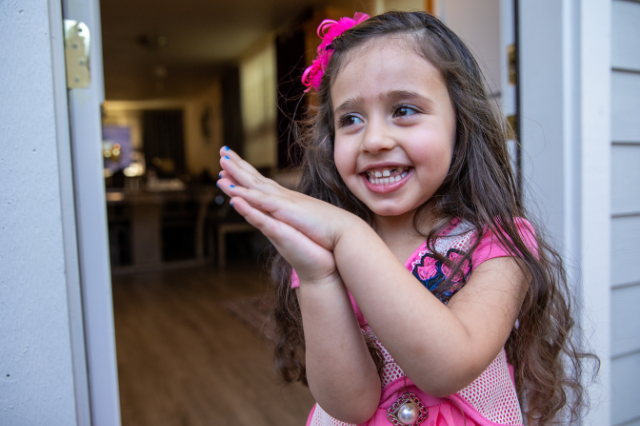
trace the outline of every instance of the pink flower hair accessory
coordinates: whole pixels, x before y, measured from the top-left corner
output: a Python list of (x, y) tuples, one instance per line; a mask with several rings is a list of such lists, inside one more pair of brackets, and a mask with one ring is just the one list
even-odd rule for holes
[(347, 17), (342, 17), (337, 21), (328, 19), (321, 22), (317, 30), (318, 35), (322, 41), (317, 50), (318, 56), (313, 61), (311, 65), (307, 67), (302, 76), (302, 83), (307, 87), (306, 92), (313, 88), (317, 91), (320, 86), (321, 81), (334, 49), (328, 48), (335, 38), (341, 35), (347, 30), (355, 26), (368, 19), (370, 16), (364, 13), (356, 12), (353, 18)]

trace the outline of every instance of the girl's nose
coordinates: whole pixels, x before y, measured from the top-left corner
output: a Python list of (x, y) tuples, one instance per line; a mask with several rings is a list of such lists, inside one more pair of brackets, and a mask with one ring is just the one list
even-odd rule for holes
[(390, 150), (396, 145), (395, 140), (390, 133), (387, 124), (382, 120), (370, 120), (366, 126), (361, 146), (361, 151), (372, 154), (376, 154), (382, 151)]

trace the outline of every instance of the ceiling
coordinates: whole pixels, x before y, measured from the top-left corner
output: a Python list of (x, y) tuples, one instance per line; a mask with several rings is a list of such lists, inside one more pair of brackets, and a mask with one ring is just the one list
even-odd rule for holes
[(268, 32), (277, 29), (290, 22), (310, 7), (337, 2), (318, 0), (102, 0), (101, 5), (103, 55), (106, 98), (110, 100), (138, 100), (186, 97), (196, 95), (212, 82), (215, 75), (237, 61), (243, 52)]

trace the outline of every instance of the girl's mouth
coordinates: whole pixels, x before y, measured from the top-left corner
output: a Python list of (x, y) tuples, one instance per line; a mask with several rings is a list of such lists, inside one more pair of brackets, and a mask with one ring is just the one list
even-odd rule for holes
[(384, 167), (386, 168), (370, 169), (365, 172), (367, 180), (372, 184), (377, 185), (387, 185), (392, 184), (401, 180), (406, 177), (409, 171), (410, 167)]
[(413, 168), (405, 166), (385, 166), (387, 167), (373, 168), (368, 170), (361, 174), (364, 182), (368, 189), (376, 193), (386, 193), (394, 191), (404, 185)]

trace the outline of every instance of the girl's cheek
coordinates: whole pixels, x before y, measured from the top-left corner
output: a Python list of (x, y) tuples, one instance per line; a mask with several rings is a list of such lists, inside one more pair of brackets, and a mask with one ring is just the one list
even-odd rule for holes
[(339, 174), (343, 181), (347, 180), (349, 173), (351, 167), (352, 170), (355, 166), (355, 162), (351, 159), (349, 154), (344, 150), (337, 147), (334, 150), (334, 161)]

